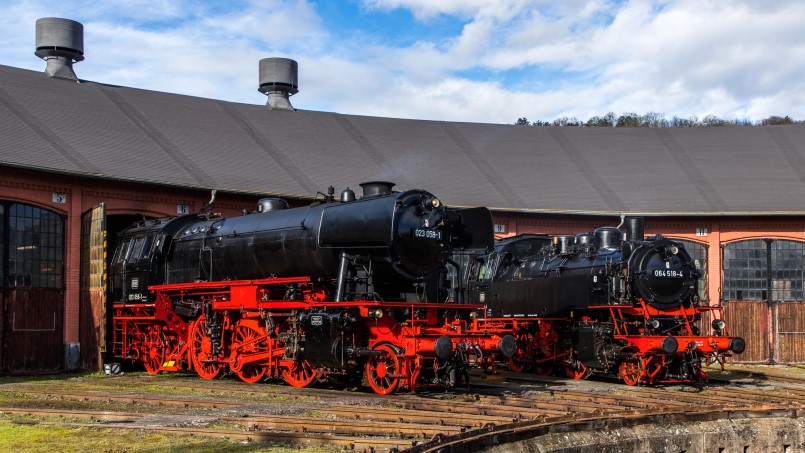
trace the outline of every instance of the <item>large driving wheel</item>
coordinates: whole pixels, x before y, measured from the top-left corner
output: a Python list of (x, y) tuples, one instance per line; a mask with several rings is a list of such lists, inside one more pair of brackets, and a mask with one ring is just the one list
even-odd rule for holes
[(642, 363), (640, 358), (631, 356), (622, 362), (621, 363), (619, 369), (620, 376), (625, 383), (630, 386), (634, 386), (640, 383), (642, 372)]
[(143, 345), (144, 354), (142, 356), (143, 365), (149, 374), (158, 374), (165, 361), (167, 346), (167, 339), (158, 326), (152, 326), (152, 328), (144, 338)]
[(313, 383), (316, 377), (316, 371), (307, 361), (303, 359), (295, 360), (293, 368), (284, 368), (281, 373), (284, 380), (290, 385), (294, 387), (301, 388), (306, 387)]
[(215, 379), (222, 373), (224, 365), (221, 361), (221, 356), (212, 354), (212, 340), (207, 334), (205, 328), (205, 316), (201, 315), (193, 325), (190, 337), (190, 354), (193, 366), (197, 374), (204, 379)]
[[(268, 341), (272, 341), (267, 336), (256, 321), (240, 319), (236, 324), (231, 347), (235, 360), (251, 354), (261, 353), (270, 351)], [(239, 367), (234, 371), (242, 381), (249, 383), (255, 383), (260, 381), (266, 374), (266, 366), (256, 362), (250, 362)]]
[(397, 355), (398, 351), (394, 346), (386, 344), (381, 344), (372, 349), (383, 352), (383, 354), (375, 356), (370, 356), (366, 364), (365, 368), (367, 380), (373, 390), (377, 393), (383, 395), (390, 394), (394, 392), (398, 389), (400, 382), (399, 374), (401, 370), (401, 365)]

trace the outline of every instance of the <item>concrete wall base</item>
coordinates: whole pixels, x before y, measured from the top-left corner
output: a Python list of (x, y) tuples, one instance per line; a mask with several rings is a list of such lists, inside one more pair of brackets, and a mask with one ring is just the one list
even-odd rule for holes
[(567, 433), (556, 433), (489, 448), (486, 452), (503, 453), (525, 452), (532, 453), (636, 453), (645, 452), (728, 453), (771, 452), (789, 453), (805, 451), (805, 419), (779, 418), (757, 418), (753, 419), (724, 420), (690, 423), (671, 423), (663, 425), (644, 425), (621, 429)]

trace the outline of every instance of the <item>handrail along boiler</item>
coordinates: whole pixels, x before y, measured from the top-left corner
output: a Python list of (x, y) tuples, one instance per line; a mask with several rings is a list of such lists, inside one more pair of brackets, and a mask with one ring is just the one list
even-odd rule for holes
[[(740, 337), (729, 336), (721, 316), (721, 308), (701, 305), (697, 289), (699, 272), (682, 243), (660, 236), (644, 237), (644, 218), (627, 216), (623, 221), (625, 232), (613, 227), (597, 228), (595, 232), (575, 235), (521, 235), (498, 241), (494, 252), (483, 257), (475, 281), (471, 283), (470, 301), (488, 304), (489, 315), (476, 321), (476, 328), (490, 332), (513, 332), (517, 341), (517, 352), (508, 360), (514, 370), (534, 369), (538, 373), (549, 374), (561, 367), (572, 378), (584, 378), (593, 373), (614, 374), (630, 385), (666, 382), (699, 382), (707, 379), (701, 362), (723, 364), (726, 357), (743, 352), (746, 342)], [(705, 313), (709, 313), (711, 334), (702, 334), (697, 325)]]
[(206, 213), (138, 222), (121, 233), (111, 265), (110, 292), (113, 303), (114, 355), (142, 362), (148, 372), (191, 370), (208, 380), (230, 371), (247, 382), (280, 377), (292, 385), (302, 388), (318, 380), (360, 381), (382, 394), (425, 385), (453, 386), (468, 382), (467, 368), (498, 354), (514, 354), (514, 337), (469, 332), (468, 325), (485, 307), (447, 302), (446, 274), (451, 255), (465, 248), (491, 248), (493, 240), (491, 214), (485, 208), (447, 209), (435, 196), (424, 190), (392, 191), (393, 184), (385, 182), (362, 183), (364, 193), (360, 199), (348, 188), (336, 200), (333, 189), (309, 206), (290, 209), (284, 199), (261, 199), (256, 212), (228, 219)]

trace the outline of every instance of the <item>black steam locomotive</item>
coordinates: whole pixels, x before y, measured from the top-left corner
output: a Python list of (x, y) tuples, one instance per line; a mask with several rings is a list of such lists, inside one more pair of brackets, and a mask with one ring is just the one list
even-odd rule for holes
[[(484, 257), (470, 294), (471, 301), (488, 304), (487, 318), (484, 322), (489, 331), (513, 333), (517, 337), (518, 351), (509, 361), (513, 369), (533, 368), (542, 373), (551, 373), (560, 365), (573, 378), (584, 378), (594, 372), (619, 375), (627, 384), (670, 382), (694, 382), (706, 380), (701, 362), (717, 362), (723, 365), (724, 357), (743, 352), (745, 345), (743, 338), (728, 336), (718, 307), (701, 306), (697, 292), (698, 272), (693, 261), (681, 243), (659, 236), (644, 238), (644, 219), (639, 217), (625, 218), (625, 231), (610, 227), (599, 228), (593, 233), (554, 236), (524, 235), (499, 241), (494, 252)], [(701, 334), (704, 313), (711, 319), (712, 334)]]
[(230, 370), (249, 383), (280, 376), (293, 385), (305, 387), (317, 379), (344, 376), (354, 378), (363, 372), (365, 380), (378, 394), (423, 384), (455, 385), (466, 380), (466, 368), (499, 351), (513, 353), (513, 338), (463, 334), (466, 324), (482, 307), (442, 303), (451, 296), (446, 277), (450, 256), (462, 248), (492, 248), (492, 219), (488, 209), (447, 209), (435, 196), (423, 190), (393, 191), (391, 182), (362, 183), (364, 194), (359, 200), (349, 188), (336, 200), (332, 190), (313, 205), (292, 209), (281, 199), (261, 199), (256, 212), (232, 218), (203, 214), (139, 222), (121, 233), (111, 267), (110, 291), (114, 309), (114, 354), (143, 362), (149, 372), (191, 370), (208, 379)]
[(364, 194), (360, 200), (347, 188), (336, 203), (331, 194), (321, 202), (305, 207), (289, 209), (286, 201), (278, 198), (261, 199), (255, 213), (239, 217), (227, 218), (205, 215), (191, 215), (140, 222), (121, 233), (111, 272), (112, 301), (148, 301), (148, 288), (153, 285), (207, 281), (242, 280), (267, 278), (271, 276), (309, 276), (315, 279), (332, 279), (340, 282), (331, 295), (334, 301), (345, 301), (372, 294), (386, 301), (409, 300), (437, 300), (440, 280), (431, 278), (445, 268), (450, 251), (468, 247), (492, 247), (491, 216), (485, 208), (457, 210), (446, 208), (434, 195), (422, 190), (391, 192), (393, 184), (382, 182), (363, 183)]

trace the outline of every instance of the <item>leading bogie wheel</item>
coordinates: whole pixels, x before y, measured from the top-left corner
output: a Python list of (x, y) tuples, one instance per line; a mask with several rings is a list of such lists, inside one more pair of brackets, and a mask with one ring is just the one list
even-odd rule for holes
[(201, 315), (193, 325), (190, 337), (190, 355), (193, 366), (197, 374), (204, 379), (214, 379), (221, 375), (223, 371), (224, 365), (221, 361), (221, 357), (212, 354), (212, 339), (206, 334), (205, 327), (205, 316)]
[(640, 383), (642, 372), (642, 362), (640, 358), (634, 357), (630, 357), (620, 363), (619, 373), (622, 380), (629, 386), (634, 386)]
[(525, 371), (530, 367), (533, 354), (530, 350), (531, 349), (532, 341), (531, 335), (525, 334), (518, 334), (516, 337), (517, 348), (513, 356), (509, 357), (508, 361), (509, 369), (514, 372), (520, 373)]
[(305, 359), (299, 359), (294, 362), (293, 368), (283, 368), (281, 372), (283, 379), (291, 386), (299, 388), (307, 387), (313, 383), (316, 377), (316, 371)]
[(372, 348), (384, 354), (369, 357), (365, 366), (366, 378), (371, 388), (378, 394), (385, 395), (393, 393), (399, 388), (400, 380), (401, 364), (398, 355), (398, 350), (394, 346), (387, 344), (382, 344)]
[(158, 374), (165, 361), (167, 346), (167, 340), (164, 335), (158, 327), (154, 326), (150, 332), (146, 335), (144, 343), (144, 354), (142, 357), (143, 364), (146, 370), (150, 374)]
[(578, 360), (574, 360), (574, 361), (565, 365), (565, 369), (567, 376), (575, 380), (586, 379), (592, 374), (592, 369), (590, 369)]

